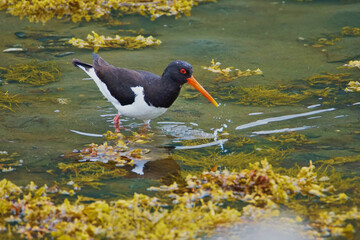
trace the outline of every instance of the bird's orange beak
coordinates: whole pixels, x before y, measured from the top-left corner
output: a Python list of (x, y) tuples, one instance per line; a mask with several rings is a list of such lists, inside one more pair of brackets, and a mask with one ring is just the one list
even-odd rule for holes
[(190, 78), (187, 78), (188, 83), (191, 85), (196, 89), (205, 97), (212, 103), (217, 107), (218, 107), (218, 104), (213, 98), (196, 80), (192, 75)]

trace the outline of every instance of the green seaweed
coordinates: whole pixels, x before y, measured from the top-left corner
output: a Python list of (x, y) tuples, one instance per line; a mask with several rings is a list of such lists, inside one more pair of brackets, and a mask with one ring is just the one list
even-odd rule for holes
[(58, 167), (62, 172), (66, 172), (69, 177), (69, 181), (71, 181), (78, 186), (85, 186), (85, 185), (97, 188), (101, 185), (100, 180), (108, 179), (122, 176), (126, 175), (127, 171), (116, 167), (114, 165), (97, 162), (73, 162), (71, 163), (58, 163)]
[(3, 73), (0, 75), (7, 81), (16, 81), (22, 83), (27, 83), (32, 85), (41, 86), (49, 83), (54, 82), (59, 80), (61, 76), (61, 72), (58, 67), (55, 61), (40, 62), (36, 60), (32, 60), (30, 63), (24, 64), (19, 64), (11, 65), (7, 68), (0, 68)]
[(326, 98), (331, 97), (333, 98), (335, 94), (335, 90), (333, 88), (327, 87), (323, 89), (309, 89), (302, 91), (303, 94), (310, 97), (317, 97)]
[(297, 132), (286, 132), (288, 133), (280, 134), (274, 134), (268, 137), (263, 137), (268, 141), (280, 143), (280, 145), (296, 146), (300, 146), (304, 145), (313, 144), (317, 142), (310, 140), (304, 135)]
[(341, 73), (337, 74), (325, 73), (323, 74), (318, 74), (307, 79), (306, 80), (310, 86), (317, 86), (321, 85), (330, 86), (341, 86), (347, 83), (352, 79), (348, 78), (351, 75), (348, 73)]
[(352, 155), (354, 156), (338, 157), (331, 158), (327, 160), (320, 160), (315, 163), (317, 164), (321, 164), (333, 166), (336, 165), (340, 165), (349, 163), (360, 162), (360, 155)]
[(231, 170), (236, 170), (241, 169), (247, 167), (249, 163), (253, 163), (257, 162), (262, 159), (266, 158), (269, 162), (275, 166), (279, 166), (281, 160), (285, 158), (289, 154), (293, 152), (293, 149), (290, 148), (286, 149), (282, 149), (278, 147), (271, 148), (267, 147), (262, 147), (258, 146), (256, 149), (249, 152), (241, 152), (228, 154), (224, 155), (219, 153), (209, 151), (205, 154), (202, 152), (200, 153), (194, 150), (192, 151), (185, 151), (178, 154), (172, 154), (173, 158), (177, 161), (180, 162), (188, 168), (197, 169), (210, 169), (215, 166), (219, 166), (224, 167)]
[(257, 85), (257, 86), (247, 88), (243, 87), (237, 87), (231, 86), (225, 87), (221, 87), (216, 91), (212, 92), (215, 96), (223, 100), (235, 101), (235, 103), (243, 105), (262, 106), (268, 107), (279, 106), (293, 105), (305, 99), (307, 96), (302, 94), (294, 93), (288, 93), (278, 89), (279, 88), (265, 88), (267, 87)]
[(278, 89), (274, 88), (266, 88), (263, 86), (248, 87), (250, 88), (238, 87), (236, 90), (238, 95), (237, 104), (246, 105), (261, 106), (270, 107), (275, 106), (279, 106), (283, 105), (284, 106), (293, 105), (305, 99), (305, 95), (294, 93), (289, 93), (283, 92)]

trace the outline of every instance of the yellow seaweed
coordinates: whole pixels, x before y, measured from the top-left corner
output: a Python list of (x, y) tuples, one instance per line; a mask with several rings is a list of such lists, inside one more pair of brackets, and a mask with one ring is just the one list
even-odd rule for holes
[(337, 37), (331, 38), (330, 39), (322, 37), (323, 38), (319, 38), (314, 42), (316, 43), (312, 44), (312, 48), (313, 47), (317, 48), (316, 47), (320, 48), (326, 46), (332, 46), (336, 44), (334, 43), (341, 41), (341, 38)]
[(329, 87), (327, 87), (323, 89), (308, 89), (301, 92), (304, 94), (304, 95), (312, 97), (313, 96), (325, 98), (329, 97), (334, 95), (334, 89)]
[(176, 204), (171, 211), (163, 207), (164, 203), (155, 198), (140, 194), (134, 194), (133, 198), (129, 200), (119, 199), (109, 203), (97, 200), (91, 203), (81, 203), (82, 197), (77, 201), (71, 204), (66, 198), (63, 203), (55, 204), (53, 199), (46, 194), (45, 187), (38, 188), (34, 183), (29, 184), (24, 192), (14, 184), (5, 179), (0, 182), (0, 192), (3, 193), (1, 201), (2, 205), (2, 215), (0, 219), (2, 226), (13, 221), (16, 226), (10, 229), (24, 238), (30, 238), (35, 237), (42, 238), (50, 235), (57, 239), (94, 239), (108, 238), (117, 239), (172, 239), (183, 238), (190, 239), (205, 233), (211, 233), (216, 227), (235, 222), (241, 222), (240, 214), (237, 210), (228, 208), (223, 209), (215, 205), (210, 201), (188, 209), (182, 204)]
[(350, 61), (346, 64), (343, 65), (344, 67), (349, 68), (359, 68), (360, 70), (360, 61), (358, 60), (353, 60), (355, 61)]
[[(280, 218), (287, 222), (303, 224), (305, 218), (309, 216), (309, 220), (304, 227), (303, 233), (310, 239), (314, 239), (325, 232), (327, 236), (341, 236), (350, 237), (355, 228), (347, 221), (360, 219), (360, 211), (354, 206), (340, 212), (333, 212), (329, 206), (340, 204), (350, 200), (345, 193), (333, 193), (329, 191), (331, 185), (319, 178), (314, 165), (310, 162), (309, 166), (302, 167), (293, 177), (277, 173), (267, 161), (263, 160), (238, 171), (205, 171), (200, 174), (187, 176), (183, 185), (175, 183), (158, 187), (149, 187), (148, 191), (157, 191), (160, 198), (152, 197), (135, 193), (131, 199), (119, 199), (109, 202), (79, 196), (77, 200), (70, 202), (67, 198), (61, 203), (56, 203), (53, 195), (49, 195), (46, 186), (38, 187), (32, 182), (22, 189), (6, 179), (0, 180), (0, 225), (5, 228), (10, 224), (9, 232), (18, 234), (22, 237), (29, 239), (34, 237), (43, 238), (50, 236), (56, 239), (170, 239), (192, 239), (212, 234), (217, 227), (228, 227), (234, 224), (252, 223), (267, 218)], [(301, 210), (309, 210), (307, 214), (294, 217), (281, 217), (282, 204), (304, 214)], [(224, 201), (242, 201), (247, 206), (241, 207), (220, 207)], [(299, 194), (304, 197), (296, 198)], [(171, 194), (160, 194), (166, 192)]]
[(152, 37), (152, 36), (147, 37), (143, 37), (141, 34), (136, 37), (123, 36), (116, 35), (114, 38), (110, 37), (106, 37), (102, 35), (97, 34), (96, 32), (92, 31), (93, 36), (89, 34), (87, 37), (87, 41), (77, 38), (73, 38), (67, 42), (79, 48), (94, 49), (94, 52), (97, 52), (101, 48), (123, 48), (131, 50), (138, 49), (150, 46), (159, 45), (161, 44), (161, 41)]
[(120, 1), (116, 0), (98, 0), (94, 1), (86, 0), (64, 0), (60, 1), (54, 0), (32, 1), (31, 2), (24, 0), (19, 1), (5, 0), (0, 2), (0, 10), (5, 10), (12, 15), (21, 17), (21, 19), (25, 17), (31, 22), (40, 22), (45, 23), (55, 17), (59, 19), (64, 18), (69, 18), (74, 22), (78, 22), (84, 19), (87, 21), (94, 19), (109, 18), (112, 11), (119, 14), (140, 14), (144, 16), (150, 16), (152, 21), (161, 16), (174, 16), (177, 18), (183, 15), (188, 16), (190, 15), (192, 7), (196, 5), (200, 2), (214, 2), (217, 0), (179, 0), (170, 2), (166, 0), (124, 0)]
[(344, 90), (346, 92), (360, 92), (360, 82), (358, 81), (350, 81), (347, 86)]
[(215, 62), (214, 58), (211, 61), (211, 65), (207, 67), (203, 66), (203, 69), (207, 70), (211, 72), (216, 73), (220, 75), (217, 79), (218, 80), (222, 79), (226, 82), (228, 82), (241, 77), (244, 77), (256, 75), (263, 75), (263, 73), (259, 68), (255, 70), (252, 70), (248, 69), (243, 71), (239, 69), (234, 69), (234, 67), (227, 67), (222, 69), (221, 66), (220, 68), (221, 64), (220, 62)]
[(18, 104), (22, 103), (22, 99), (21, 101), (18, 95), (13, 95), (8, 92), (2, 92), (0, 89), (0, 110), (7, 110), (14, 111), (12, 107), (14, 106), (18, 106)]
[(40, 62), (36, 60), (32, 60), (29, 64), (19, 64), (11, 65), (7, 68), (0, 68), (1, 71), (6, 72), (1, 74), (5, 79), (7, 81), (17, 81), (21, 83), (26, 83), (38, 86), (41, 86), (59, 80), (61, 76), (61, 72), (57, 65), (55, 61)]
[(239, 95), (237, 102), (239, 104), (245, 105), (262, 106), (269, 107), (283, 105), (294, 105), (307, 97), (305, 95), (295, 93), (291, 94), (289, 93), (285, 93), (276, 88), (270, 89), (266, 88), (263, 86), (256, 86), (248, 88), (240, 87), (236, 89)]
[(266, 158), (269, 162), (275, 166), (278, 166), (282, 159), (283, 159), (289, 154), (294, 151), (290, 148), (286, 149), (275, 148), (259, 147), (257, 149), (250, 152), (244, 152), (234, 153), (226, 155), (221, 155), (217, 153), (212, 152), (208, 152), (208, 154), (203, 154), (191, 152), (183, 152), (180, 154), (174, 154), (172, 155), (175, 160), (180, 162), (185, 165), (193, 168), (210, 169), (215, 166), (221, 166), (231, 170), (235, 170), (240, 169), (247, 167), (251, 163), (255, 163), (262, 159)]
[(354, 27), (353, 27), (346, 26), (342, 28), (341, 34), (345, 36), (360, 36), (360, 28)]
[(64, 172), (68, 172), (69, 180), (75, 183), (77, 188), (85, 185), (91, 186), (96, 188), (100, 185), (103, 185), (99, 181), (104, 179), (117, 177), (126, 175), (126, 171), (122, 169), (109, 165), (97, 162), (96, 163), (92, 162), (85, 162), (79, 163), (59, 163), (58, 168)]
[(22, 166), (23, 162), (23, 160), (22, 159), (18, 159), (19, 157), (20, 156), (16, 153), (9, 154), (7, 151), (0, 151), (0, 169), (2, 172), (6, 172), (13, 171), (16, 169), (13, 167)]
[(326, 165), (332, 165), (330, 166), (336, 165), (340, 165), (348, 163), (359, 162), (360, 162), (360, 155), (352, 155), (354, 156), (338, 157), (331, 158), (327, 160), (320, 160), (315, 163), (317, 164), (321, 164), (319, 163)]
[(299, 146), (303, 145), (316, 143), (317, 142), (307, 139), (307, 137), (306, 136), (297, 132), (287, 132), (289, 133), (279, 134), (275, 134), (268, 137), (263, 137), (269, 141), (274, 142), (278, 142), (282, 145), (290, 145)]
[(335, 85), (337, 86), (342, 85), (346, 82), (350, 82), (348, 81), (352, 79), (347, 78), (351, 75), (347, 73), (332, 74), (330, 73), (327, 73), (323, 74), (318, 74), (307, 79), (306, 79), (309, 84), (309, 85), (314, 86), (322, 84), (327, 86), (330, 85)]

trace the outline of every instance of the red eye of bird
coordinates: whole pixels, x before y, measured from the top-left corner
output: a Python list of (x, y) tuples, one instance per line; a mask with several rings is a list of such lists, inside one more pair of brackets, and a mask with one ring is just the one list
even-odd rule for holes
[(185, 74), (188, 72), (184, 69), (180, 69), (180, 73)]

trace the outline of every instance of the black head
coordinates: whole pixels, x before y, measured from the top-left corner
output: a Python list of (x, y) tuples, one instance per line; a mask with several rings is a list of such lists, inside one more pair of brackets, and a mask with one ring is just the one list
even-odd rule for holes
[(170, 63), (166, 69), (165, 69), (163, 74), (162, 77), (166, 79), (170, 79), (182, 85), (188, 82), (187, 79), (191, 77), (193, 73), (192, 65), (185, 61), (178, 60)]

